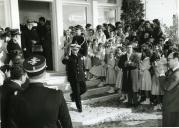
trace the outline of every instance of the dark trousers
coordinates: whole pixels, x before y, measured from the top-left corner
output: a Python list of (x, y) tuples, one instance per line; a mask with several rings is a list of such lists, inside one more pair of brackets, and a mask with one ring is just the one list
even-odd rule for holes
[(72, 94), (71, 95), (74, 100), (76, 104), (77, 109), (82, 110), (81, 99), (80, 95), (81, 95), (86, 92), (86, 85), (85, 81), (74, 81), (76, 80), (72, 81), (74, 80), (70, 81), (70, 85), (72, 90)]
[(133, 92), (128, 92), (128, 102), (129, 104), (133, 104), (136, 105), (137, 103), (137, 93)]

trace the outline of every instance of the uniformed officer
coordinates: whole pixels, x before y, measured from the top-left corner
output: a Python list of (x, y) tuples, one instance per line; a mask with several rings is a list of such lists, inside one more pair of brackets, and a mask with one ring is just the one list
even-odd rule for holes
[(80, 54), (78, 52), (80, 48), (80, 45), (76, 44), (71, 44), (71, 49), (70, 53), (63, 57), (62, 63), (66, 65), (66, 69), (68, 80), (70, 83), (70, 84), (72, 91), (71, 96), (70, 94), (72, 101), (76, 101), (76, 106), (78, 110), (78, 112), (82, 112), (82, 108), (80, 95), (81, 95), (86, 92), (86, 88), (85, 77), (84, 68), (85, 70), (83, 56)]
[(81, 47), (79, 51), (80, 54), (84, 56), (87, 56), (88, 50), (86, 40), (83, 34), (82, 33), (82, 27), (79, 25), (78, 25), (74, 28), (76, 28), (76, 34), (73, 38), (72, 40), (72, 44), (77, 44), (81, 46)]
[(26, 71), (29, 78), (30, 83), (28, 88), (24, 91), (18, 93), (16, 97), (15, 95), (13, 101), (17, 101), (15, 105), (13, 105), (15, 122), (16, 123), (18, 128), (61, 128), (59, 127), (66, 128), (72, 128), (72, 124), (67, 105), (63, 96), (63, 95), (62, 91), (48, 88), (43, 86), (45, 85), (43, 81), (46, 75), (45, 68), (46, 70), (46, 61), (44, 57), (39, 55), (35, 55), (30, 57), (25, 60), (23, 65), (24, 67), (25, 72)]

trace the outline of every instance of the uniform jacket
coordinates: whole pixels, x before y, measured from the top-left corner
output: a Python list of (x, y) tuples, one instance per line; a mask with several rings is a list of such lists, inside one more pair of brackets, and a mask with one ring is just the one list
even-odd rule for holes
[(43, 83), (30, 83), (28, 88), (24, 91), (17, 94), (19, 95), (12, 97), (12, 100), (15, 102), (14, 107), (12, 111), (15, 118), (15, 122), (16, 122), (18, 128), (72, 128), (72, 124), (68, 109), (65, 100), (61, 91), (59, 90), (50, 89), (43, 86)]
[(80, 54), (84, 56), (87, 56), (88, 51), (88, 47), (85, 39), (83, 36), (74, 36), (72, 42), (72, 44), (78, 43), (76, 44), (81, 45), (81, 47), (79, 51)]
[(83, 56), (79, 54), (76, 56), (72, 54), (69, 56), (69, 59), (65, 59), (65, 57), (62, 61), (62, 63), (66, 65), (66, 69), (67, 75), (69, 81), (74, 80), (81, 81), (85, 81), (85, 74), (84, 72), (85, 68), (84, 63)]

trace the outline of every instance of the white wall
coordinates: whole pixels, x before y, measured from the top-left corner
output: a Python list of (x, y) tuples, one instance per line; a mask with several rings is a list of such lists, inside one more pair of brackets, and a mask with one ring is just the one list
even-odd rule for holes
[(172, 18), (175, 13), (176, 15), (177, 9), (177, 0), (145, 0), (146, 4), (146, 19), (151, 20), (155, 19), (156, 18), (160, 20), (162, 24), (167, 24), (165, 25), (169, 26), (173, 25), (173, 20)]
[(33, 20), (39, 21), (38, 20), (38, 18), (42, 16), (46, 18), (47, 20), (51, 20), (52, 14), (51, 16), (50, 6), (48, 2), (37, 2), (27, 1), (25, 2), (19, 2), (20, 23), (26, 23), (26, 20), (29, 18)]

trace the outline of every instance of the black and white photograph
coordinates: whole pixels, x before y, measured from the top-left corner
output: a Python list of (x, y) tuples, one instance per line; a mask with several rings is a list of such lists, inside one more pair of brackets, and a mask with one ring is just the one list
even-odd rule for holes
[(179, 127), (179, 21), (179, 0), (0, 0), (0, 128), (109, 128), (132, 127)]

